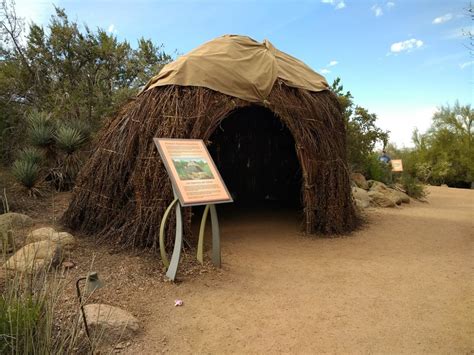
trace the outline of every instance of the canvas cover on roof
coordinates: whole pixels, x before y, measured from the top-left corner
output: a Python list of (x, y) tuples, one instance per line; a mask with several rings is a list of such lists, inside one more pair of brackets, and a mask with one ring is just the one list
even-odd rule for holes
[(201, 86), (232, 96), (253, 102), (265, 102), (277, 79), (281, 79), (286, 85), (311, 91), (321, 91), (330, 89), (324, 77), (314, 71), (301, 61), (277, 49), (266, 39), (262, 44), (246, 36), (226, 35), (208, 42), (198, 47), (187, 54), (180, 57), (175, 61), (164, 66), (160, 73), (151, 79), (145, 87), (143, 91), (159, 86), (170, 85), (193, 86)]

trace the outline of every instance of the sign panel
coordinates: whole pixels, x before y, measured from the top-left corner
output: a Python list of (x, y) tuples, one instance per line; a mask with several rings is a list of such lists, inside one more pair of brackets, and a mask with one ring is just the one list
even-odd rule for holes
[(231, 197), (205, 145), (203, 141), (198, 139), (177, 139), (153, 138), (166, 168), (179, 199), (182, 206), (189, 206), (233, 202)]
[(402, 160), (400, 159), (396, 160), (391, 160), (392, 171), (395, 172), (403, 172), (403, 169)]

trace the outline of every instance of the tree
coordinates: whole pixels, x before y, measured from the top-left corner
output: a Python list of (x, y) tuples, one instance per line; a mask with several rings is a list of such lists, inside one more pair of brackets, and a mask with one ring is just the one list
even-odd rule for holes
[(375, 145), (380, 141), (385, 146), (388, 140), (389, 132), (381, 130), (376, 124), (377, 116), (366, 109), (360, 106), (354, 104), (352, 95), (349, 90), (345, 92), (342, 84), (340, 78), (336, 78), (332, 85), (332, 91), (337, 95), (341, 108), (345, 122), (347, 139), (347, 156), (352, 169), (360, 171), (365, 174), (368, 175), (374, 162), (374, 158), (373, 153)]
[(25, 37), (23, 22), (16, 14), (13, 1), (2, 0), (0, 12), (0, 33), (2, 40), (0, 52), (0, 138), (3, 142), (0, 152), (0, 161), (7, 162), (12, 160), (19, 147), (24, 145), (27, 123), (25, 118), (33, 109), (50, 114), (53, 120), (65, 123), (80, 122), (95, 132), (101, 125), (104, 118), (109, 116), (128, 99), (132, 96), (154, 75), (158, 73), (162, 66), (171, 60), (171, 56), (164, 52), (162, 46), (154, 44), (151, 40), (139, 39), (137, 49), (132, 48), (127, 41), (120, 41), (113, 35), (100, 28), (93, 32), (87, 25), (82, 27), (70, 20), (63, 9), (56, 7), (47, 28), (32, 23)]
[(409, 152), (405, 152), (405, 156), (409, 164), (404, 165), (415, 175), (424, 181), (434, 184), (446, 183), (453, 186), (469, 186), (474, 179), (474, 163), (473, 128), (474, 112), (470, 105), (461, 106), (459, 102), (452, 105), (441, 106), (434, 115), (431, 126), (426, 133), (422, 134), (415, 130), (413, 135), (414, 149)]

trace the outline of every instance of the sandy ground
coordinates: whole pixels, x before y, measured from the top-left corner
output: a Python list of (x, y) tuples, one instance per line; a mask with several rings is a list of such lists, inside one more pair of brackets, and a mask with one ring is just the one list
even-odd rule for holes
[[(164, 282), (162, 266), (156, 254), (140, 251), (125, 251), (106, 245), (96, 245), (94, 238), (79, 235), (79, 247), (66, 257), (77, 265), (64, 273), (65, 291), (58, 306), (60, 323), (68, 321), (77, 311), (74, 284), (76, 279), (91, 270), (98, 271), (107, 286), (95, 292), (89, 301), (111, 304), (128, 310), (141, 321), (141, 330), (128, 347), (112, 351), (129, 354), (186, 353), (213, 354), (236, 353), (439, 353), (474, 354), (474, 190), (431, 187), (427, 203), (416, 202), (394, 209), (371, 209), (367, 211), (368, 223), (363, 229), (347, 237), (332, 239), (316, 239), (302, 236), (299, 232), (300, 220), (296, 214), (280, 211), (228, 215), (221, 218), (223, 269), (189, 263), (192, 256), (186, 254), (183, 267), (179, 271), (180, 283)], [(52, 224), (61, 229), (56, 221), (68, 204), (70, 193), (60, 193), (20, 208), (35, 218), (36, 227)], [(174, 299), (183, 299), (183, 307), (174, 307)]]
[[(396, 209), (375, 209), (368, 212), (369, 225), (349, 237), (336, 239), (309, 239), (298, 234), (298, 217), (278, 212), (274, 214), (226, 218), (221, 221), (223, 241), (223, 269), (186, 280), (178, 284), (165, 283), (141, 296), (147, 300), (141, 305), (148, 310), (143, 320), (143, 331), (126, 353), (154, 354), (162, 352), (219, 354), (230, 353), (474, 353), (474, 247), (474, 191), (432, 187), (428, 203), (415, 202)], [(184, 307), (173, 307), (174, 299), (183, 299)]]

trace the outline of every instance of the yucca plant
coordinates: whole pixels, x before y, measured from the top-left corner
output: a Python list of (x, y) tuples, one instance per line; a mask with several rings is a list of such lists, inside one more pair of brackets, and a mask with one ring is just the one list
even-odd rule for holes
[(66, 153), (70, 155), (74, 153), (78, 150), (85, 144), (86, 140), (86, 136), (82, 130), (76, 127), (72, 127), (67, 125), (62, 125), (58, 127), (54, 136), (57, 148)]
[(40, 168), (38, 164), (28, 160), (16, 160), (13, 164), (12, 169), (12, 173), (19, 183), (25, 187), (29, 191), (30, 195), (36, 196), (41, 194), (38, 186), (40, 181)]
[(39, 111), (32, 111), (28, 116), (28, 134), (31, 142), (34, 146), (42, 148), (46, 148), (50, 146), (54, 141), (54, 133), (53, 124), (50, 116), (49, 115)]
[(18, 156), (18, 160), (31, 162), (31, 163), (40, 165), (43, 161), (44, 157), (42, 152), (38, 149), (34, 147), (26, 147), (19, 152)]

